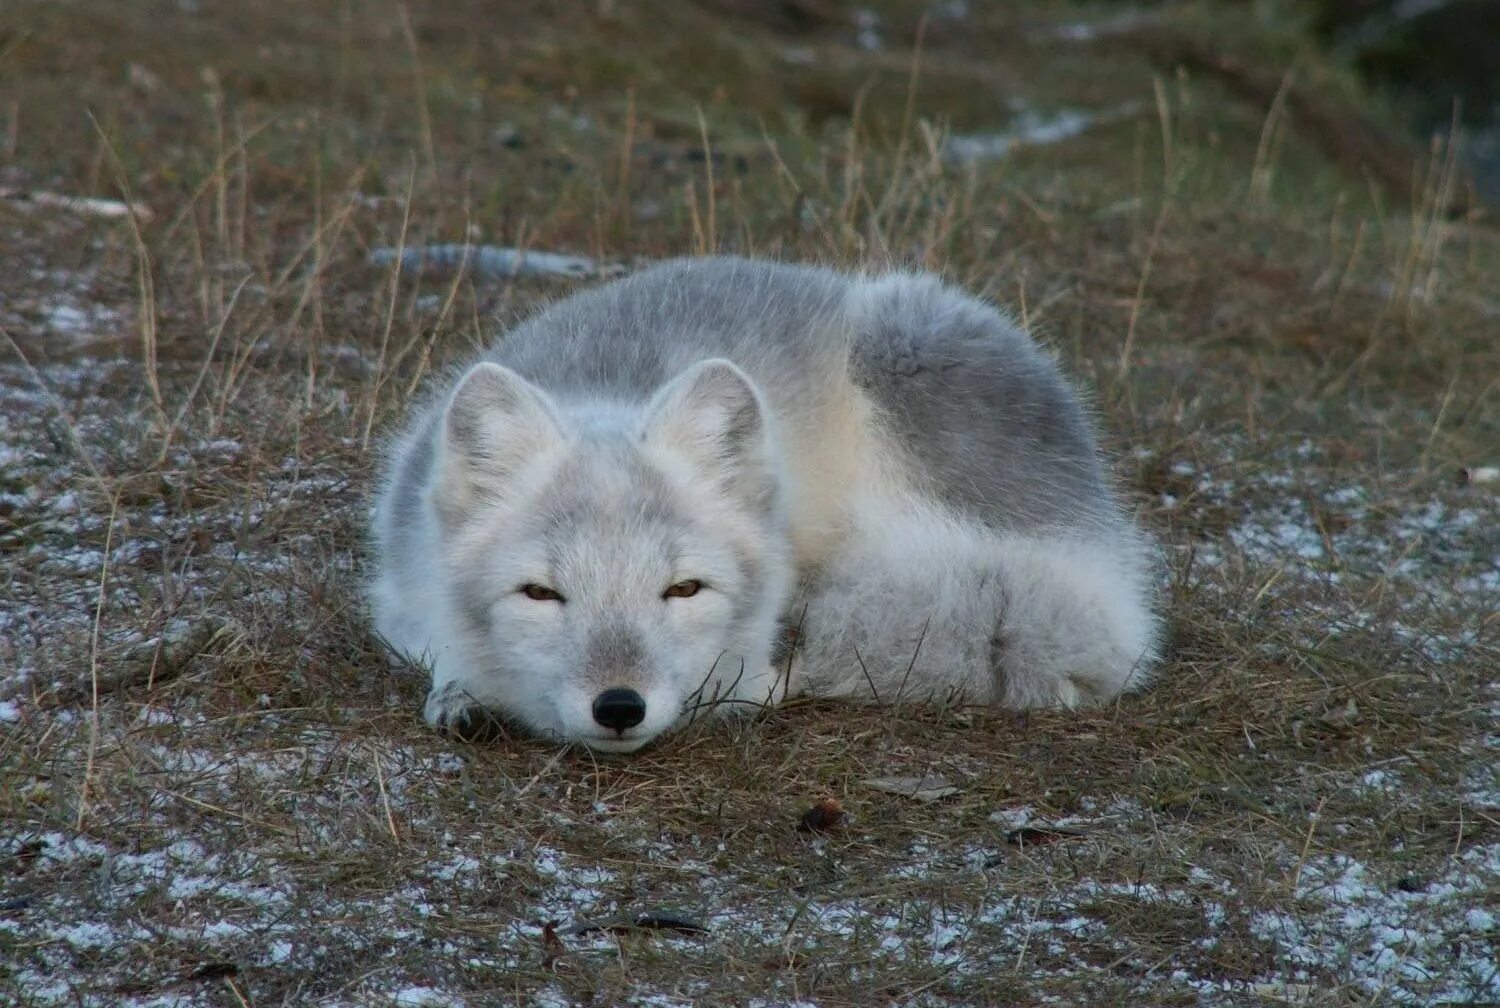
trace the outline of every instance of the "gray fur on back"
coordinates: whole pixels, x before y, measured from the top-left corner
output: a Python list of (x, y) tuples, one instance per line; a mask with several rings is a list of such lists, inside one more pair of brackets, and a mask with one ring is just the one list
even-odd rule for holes
[(828, 371), (843, 368), (877, 407), (879, 420), (914, 471), (925, 474), (924, 489), (951, 506), (998, 529), (1068, 527), (1083, 522), (1108, 522), (1115, 516), (1087, 416), (1053, 359), (993, 307), (956, 295), (929, 276), (877, 289), (875, 295), (850, 305), (848, 277), (820, 268), (725, 257), (670, 261), (556, 304), (510, 333), (485, 355), (564, 399), (608, 396), (627, 402), (640, 400), (683, 369), (706, 357), (729, 357), (755, 379), (777, 413), (804, 413), (829, 392)]

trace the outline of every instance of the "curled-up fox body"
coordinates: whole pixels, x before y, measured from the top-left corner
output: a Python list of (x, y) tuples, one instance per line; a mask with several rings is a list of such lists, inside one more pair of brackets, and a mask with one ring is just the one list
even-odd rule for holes
[(923, 274), (845, 275), (826, 269), (726, 258), (672, 261), (555, 303), (515, 329), (430, 399), (393, 440), (374, 513), (371, 595), (376, 629), (395, 651), (431, 670), (426, 719), (442, 727), (482, 711), (558, 740), (626, 753), (703, 712), (753, 708), (799, 694), (890, 700), (941, 696), (1022, 708), (1100, 703), (1147, 681), (1158, 647), (1149, 543), (1116, 503), (1086, 411), (1050, 356), (996, 310)]

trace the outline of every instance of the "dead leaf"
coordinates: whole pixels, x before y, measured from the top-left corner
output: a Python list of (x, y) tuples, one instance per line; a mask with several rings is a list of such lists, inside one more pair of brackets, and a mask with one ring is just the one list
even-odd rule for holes
[(837, 799), (828, 795), (816, 803), (802, 815), (798, 828), (801, 832), (823, 833), (830, 832), (841, 827), (845, 817), (845, 811)]
[(1018, 846), (1041, 846), (1066, 841), (1080, 839), (1086, 835), (1083, 831), (1061, 827), (1025, 826), (1008, 831), (1005, 835), (1006, 842)]
[(544, 969), (555, 970), (558, 960), (567, 954), (567, 948), (557, 934), (555, 922), (548, 921), (543, 924), (542, 936), (543, 954), (542, 964)]
[(595, 922), (580, 922), (567, 930), (568, 935), (581, 935), (599, 931), (668, 930), (686, 934), (706, 934), (709, 930), (707, 925), (697, 920), (670, 910), (650, 910), (637, 913), (629, 917), (614, 918)]

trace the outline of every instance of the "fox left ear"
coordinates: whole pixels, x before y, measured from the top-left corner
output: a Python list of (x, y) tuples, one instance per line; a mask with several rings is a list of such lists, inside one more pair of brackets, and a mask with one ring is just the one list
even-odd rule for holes
[(684, 457), (701, 473), (708, 476), (756, 510), (768, 510), (775, 504), (778, 488), (766, 411), (759, 393), (747, 375), (727, 359), (709, 359), (691, 367), (660, 389), (648, 408), (640, 437), (645, 445)]
[(447, 520), (458, 521), (475, 498), (497, 500), (507, 497), (519, 472), (532, 459), (563, 439), (554, 407), (544, 393), (510, 369), (483, 361), (466, 373), (451, 396), (443, 416), (440, 454), (439, 507)]

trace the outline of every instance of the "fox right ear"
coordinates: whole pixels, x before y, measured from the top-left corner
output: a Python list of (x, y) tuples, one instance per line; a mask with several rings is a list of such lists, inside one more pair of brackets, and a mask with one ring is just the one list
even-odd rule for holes
[(773, 452), (765, 408), (753, 381), (738, 367), (726, 359), (708, 359), (687, 369), (660, 389), (647, 409), (640, 437), (646, 445), (687, 459), (699, 472), (756, 509), (771, 509), (778, 501), (779, 484), (771, 458)]
[(440, 507), (451, 515), (459, 512), (476, 497), (491, 499), (502, 497), (518, 472), (532, 459), (563, 439), (555, 410), (547, 396), (514, 371), (486, 361), (474, 366), (459, 382), (448, 403), (443, 419), (440, 484)]

